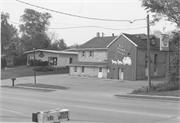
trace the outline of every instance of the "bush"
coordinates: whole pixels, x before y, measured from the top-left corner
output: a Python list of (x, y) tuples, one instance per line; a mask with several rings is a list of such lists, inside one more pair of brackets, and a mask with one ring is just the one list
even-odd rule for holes
[(179, 84), (179, 82), (174, 82), (176, 83), (167, 83), (161, 85), (161, 87), (159, 83), (159, 86), (156, 90), (156, 92), (168, 91), (179, 90), (180, 89)]
[[(48, 61), (35, 60), (35, 65), (38, 66), (48, 66)], [(34, 60), (32, 59), (31, 58), (28, 62), (30, 66), (34, 66)]]
[(42, 72), (53, 71), (55, 69), (48, 67), (37, 67), (36, 66), (35, 71)]
[(14, 58), (14, 65), (17, 66), (22, 65), (26, 65), (26, 62), (27, 58), (25, 54), (20, 55), (16, 56)]
[(142, 86), (143, 87), (132, 91), (132, 93), (136, 94), (143, 93), (148, 93), (149, 91), (149, 87), (145, 86), (146, 87)]
[(151, 91), (148, 86), (144, 86), (146, 87), (142, 86), (142, 88), (137, 89), (132, 91), (132, 93), (136, 94), (143, 93), (156, 92), (171, 91), (176, 90), (180, 90), (179, 82), (174, 82), (176, 83), (163, 83), (155, 84), (157, 85), (152, 84), (151, 89)]
[(42, 72), (47, 72), (49, 70), (46, 68), (42, 68)]

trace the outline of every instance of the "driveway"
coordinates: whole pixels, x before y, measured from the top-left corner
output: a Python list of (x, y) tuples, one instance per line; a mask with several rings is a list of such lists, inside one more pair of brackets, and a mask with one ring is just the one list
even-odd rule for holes
[[(69, 88), (69, 91), (76, 91), (83, 92), (96, 93), (113, 94), (119, 94), (128, 93), (135, 89), (139, 88), (142, 86), (146, 86), (148, 85), (148, 81), (147, 80), (135, 81), (116, 80), (112, 79), (103, 79), (86, 77), (74, 76), (70, 76), (67, 74), (61, 75), (63, 74), (59, 75), (55, 74), (57, 75), (48, 75), (38, 76), (36, 77), (36, 81), (37, 83), (64, 86)], [(30, 77), (26, 77), (16, 78), (15, 83), (15, 84), (24, 83), (34, 83), (34, 77), (32, 76)], [(1, 84), (4, 85), (11, 85), (12, 83), (10, 79), (5, 79), (7, 80), (1, 80)], [(158, 83), (163, 81), (163, 79), (156, 79), (152, 80), (152, 83)]]

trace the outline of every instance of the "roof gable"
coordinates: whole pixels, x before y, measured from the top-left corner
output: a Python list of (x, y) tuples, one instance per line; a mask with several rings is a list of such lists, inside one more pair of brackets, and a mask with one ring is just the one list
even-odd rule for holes
[(103, 49), (107, 48), (107, 46), (118, 36), (107, 36), (103, 37), (95, 37), (85, 43), (76, 49), (90, 49), (93, 48), (91, 49), (105, 48)]
[[(146, 48), (147, 46), (147, 35), (143, 34), (127, 34), (123, 33), (126, 37), (136, 44), (137, 44), (138, 47)], [(155, 46), (151, 46), (151, 49), (158, 49), (160, 46), (160, 39), (158, 38), (156, 38), (156, 45)], [(151, 39), (153, 36), (150, 36)]]

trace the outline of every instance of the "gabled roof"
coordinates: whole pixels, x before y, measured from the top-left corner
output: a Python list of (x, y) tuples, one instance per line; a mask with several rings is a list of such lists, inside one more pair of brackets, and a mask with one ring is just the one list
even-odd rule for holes
[[(35, 51), (36, 52), (42, 52), (40, 51), (45, 52), (53, 53), (60, 54), (79, 54), (77, 52), (67, 51), (66, 50), (64, 51), (51, 50), (37, 49)], [(32, 50), (30, 51), (23, 52), (26, 54), (35, 52), (34, 51)]]
[[(108, 49), (111, 45), (112, 44), (120, 37), (123, 36), (129, 41), (133, 44), (138, 47), (145, 48), (147, 47), (147, 35), (145, 34), (129, 34), (123, 33), (118, 36), (109, 36), (99, 37), (95, 37), (85, 43), (79, 47), (78, 46), (77, 50), (92, 49)], [(160, 41), (157, 37), (156, 40), (156, 44), (155, 46), (151, 46), (151, 49), (158, 49), (160, 45)], [(154, 36), (150, 36), (151, 39)]]
[[(147, 46), (147, 35), (143, 34), (129, 34), (123, 33), (123, 35), (127, 37), (127, 38), (133, 42), (139, 47), (146, 48)], [(156, 38), (156, 45), (155, 46), (151, 46), (151, 49), (158, 49), (160, 46), (160, 39), (158, 38)], [(150, 36), (151, 39), (153, 36)]]
[(106, 36), (102, 37), (95, 37), (90, 40), (79, 47), (77, 48), (78, 50), (81, 49), (107, 49), (107, 46), (118, 36)]

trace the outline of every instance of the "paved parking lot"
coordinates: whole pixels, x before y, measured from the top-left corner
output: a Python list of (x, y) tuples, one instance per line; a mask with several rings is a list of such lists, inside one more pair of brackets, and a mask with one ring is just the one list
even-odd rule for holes
[[(49, 84), (54, 85), (64, 86), (70, 88), (71, 91), (81, 91), (92, 92), (111, 93), (115, 94), (126, 93), (130, 92), (133, 90), (142, 86), (147, 86), (148, 84), (147, 80), (135, 81), (116, 80), (110, 79), (103, 79), (86, 77), (72, 76), (67, 75), (69, 74), (65, 74), (63, 75), (52, 75), (38, 76), (36, 77), (37, 83)], [(32, 75), (31, 77), (27, 77), (17, 78), (16, 77), (15, 84), (24, 83), (34, 83), (34, 78)], [(1, 84), (4, 85), (11, 85), (12, 83), (10, 79), (6, 79), (8, 80), (1, 80)], [(155, 83), (161, 82), (164, 80), (162, 79), (156, 79), (151, 82)]]

